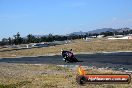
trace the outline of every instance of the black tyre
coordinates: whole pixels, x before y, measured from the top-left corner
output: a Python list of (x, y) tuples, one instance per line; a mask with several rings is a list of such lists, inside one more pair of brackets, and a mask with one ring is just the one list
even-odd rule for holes
[(76, 79), (78, 84), (82, 85), (86, 83), (87, 80), (86, 77), (82, 76), (77, 76)]

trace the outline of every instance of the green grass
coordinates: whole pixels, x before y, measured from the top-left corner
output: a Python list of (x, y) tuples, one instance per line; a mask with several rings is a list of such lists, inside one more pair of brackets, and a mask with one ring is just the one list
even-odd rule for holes
[(24, 81), (14, 84), (10, 84), (6, 85), (2, 84), (1, 83), (0, 88), (19, 88), (25, 86), (29, 84), (31, 84), (31, 82), (29, 81)]

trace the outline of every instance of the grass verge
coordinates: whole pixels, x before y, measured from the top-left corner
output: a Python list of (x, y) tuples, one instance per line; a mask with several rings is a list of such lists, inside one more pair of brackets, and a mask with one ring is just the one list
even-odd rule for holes
[[(76, 83), (76, 74), (77, 74), (76, 70), (71, 70), (67, 68), (61, 67), (54, 65), (48, 65), (44, 64), (40, 65), (26, 64), (18, 64), (0, 63), (0, 88), (132, 88), (132, 82), (129, 84), (87, 84), (83, 86), (80, 86), (80, 85)], [(107, 70), (91, 69), (92, 70), (87, 70), (87, 73), (90, 74), (96, 74), (94, 73), (101, 74), (107, 74), (105, 73), (111, 74), (118, 73), (116, 72), (111, 70)]]
[[(15, 50), (2, 52), (2, 48), (0, 51), (1, 51), (0, 54), (0, 58), (8, 57), (12, 57), (27, 56), (40, 56), (54, 54), (60, 54), (60, 50), (63, 49), (68, 50), (73, 49), (74, 54), (75, 53), (86, 52), (94, 52), (92, 53), (101, 52), (108, 51), (106, 52), (120, 51), (132, 51), (132, 40), (109, 40), (105, 38), (103, 39), (91, 39), (91, 41), (90, 42), (86, 42), (86, 41), (79, 39), (81, 40), (73, 40), (72, 43), (65, 45), (59, 45), (47, 47), (39, 48), (26, 49), (22, 50)], [(7, 49), (8, 51), (8, 48)]]

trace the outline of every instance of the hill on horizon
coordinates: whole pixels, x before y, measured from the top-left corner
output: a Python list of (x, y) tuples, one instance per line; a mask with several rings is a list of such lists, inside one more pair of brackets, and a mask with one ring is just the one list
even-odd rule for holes
[(111, 32), (116, 32), (114, 31), (121, 32), (125, 31), (129, 30), (127, 31), (131, 30), (132, 30), (132, 29), (128, 28), (122, 28), (118, 29), (108, 28), (104, 28), (100, 29), (96, 29), (91, 31), (86, 32), (82, 32), (82, 31), (70, 33), (70, 35), (74, 34), (75, 35), (85, 35), (87, 33), (98, 33), (99, 35), (99, 33), (108, 31)]

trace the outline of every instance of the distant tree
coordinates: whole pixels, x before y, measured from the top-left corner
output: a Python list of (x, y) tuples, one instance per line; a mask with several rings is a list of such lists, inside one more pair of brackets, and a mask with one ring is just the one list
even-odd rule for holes
[(86, 33), (87, 38), (88, 37), (92, 36), (92, 33)]
[(19, 31), (15, 36), (14, 34), (14, 44), (16, 45), (21, 44), (23, 40), (20, 36), (20, 35)]
[(68, 36), (68, 39), (70, 40), (73, 39), (71, 40), (78, 39), (79, 39), (78, 35), (72, 34)]
[(54, 38), (54, 40), (58, 41), (61, 40), (62, 37), (58, 35), (55, 35)]
[(104, 35), (105, 37), (108, 36), (112, 36), (116, 33), (117, 35), (117, 32), (113, 32), (107, 31), (105, 32), (101, 32), (100, 35)]
[(100, 34), (96, 33), (93, 33), (92, 36), (96, 36), (96, 37)]
[(53, 35), (51, 34), (49, 34), (47, 38), (47, 42), (51, 42), (54, 41)]
[(22, 44), (28, 44), (27, 39), (28, 38), (22, 38)]
[(30, 34), (28, 35), (27, 36), (27, 43), (35, 43), (36, 42), (36, 38), (31, 34)]
[(47, 37), (43, 36), (42, 38), (41, 36), (41, 42), (46, 42), (47, 41)]
[(132, 30), (131, 31), (130, 29), (129, 34), (132, 34)]
[(8, 39), (4, 38), (3, 38), (1, 42), (1, 45), (8, 45)]
[(8, 44), (11, 45), (13, 44), (13, 38), (12, 40), (9, 36), (8, 40)]
[(114, 36), (120, 34), (116, 31), (112, 32), (114, 33)]

